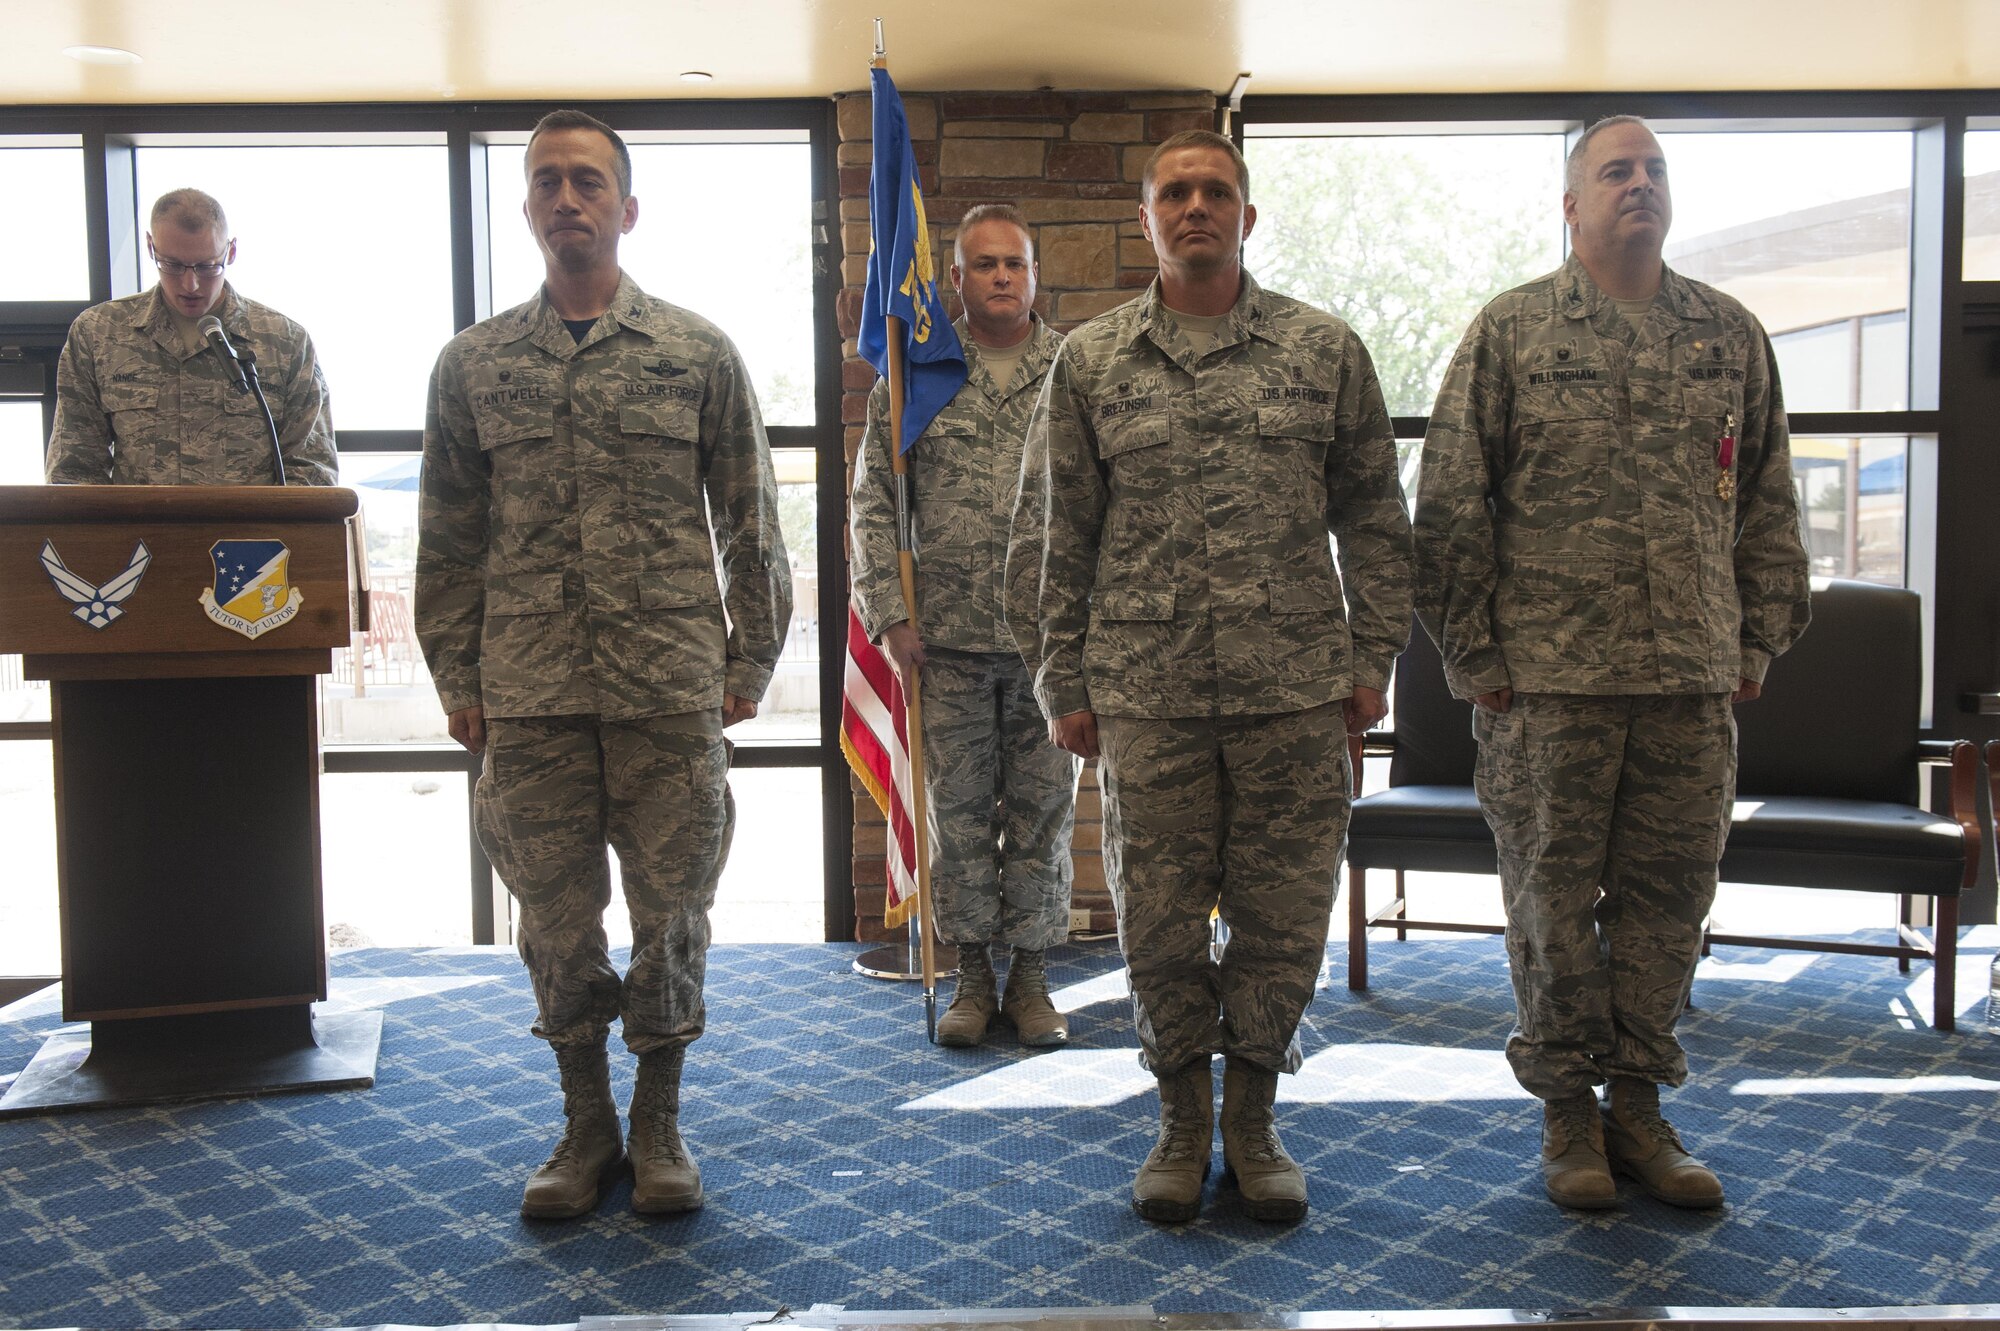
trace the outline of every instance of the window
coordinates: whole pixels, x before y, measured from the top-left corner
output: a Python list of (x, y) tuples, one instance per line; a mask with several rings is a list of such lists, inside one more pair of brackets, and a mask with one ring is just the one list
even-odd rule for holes
[(274, 308), (303, 326), (312, 338), (330, 388), (333, 420), (339, 430), (421, 428), (428, 377), (437, 351), (452, 335), (450, 226), (445, 149), (437, 146), (373, 145), (365, 146), (141, 147), (135, 151), (140, 229), (145, 231), (154, 200), (172, 189), (193, 186), (219, 199), (239, 248), (228, 278), (240, 295)]
[(1795, 436), (1791, 441), (1793, 471), (1798, 490), (1802, 522), (1812, 575), (1852, 578), (1898, 586), (1904, 585), (1908, 439), (1900, 437), (1827, 438)]
[(444, 715), (414, 632), (413, 619), (418, 500), (417, 482), (420, 454), (371, 452), (341, 455), (339, 481), (360, 497), (367, 543), (372, 612), (369, 631), (355, 635), (348, 650), (335, 650), (332, 675), (324, 680), (320, 696), (323, 744), (448, 743)]
[(758, 716), (731, 729), (730, 737), (737, 741), (815, 742), (819, 734), (819, 673), (821, 656), (818, 596), (817, 517), (818, 492), (815, 451), (809, 449), (783, 448), (772, 451), (779, 491), (780, 522), (792, 569), (793, 612), (783, 650)]
[(1391, 415), (1427, 415), (1455, 347), (1475, 314), (1493, 296), (1558, 267), (1563, 257), (1559, 205), (1563, 140), (1560, 134), (1475, 134), (1300, 137), (1298, 126), (1253, 127), (1244, 147), (1260, 217), (1246, 249), (1246, 264), (1264, 286), (1335, 312), (1353, 327), (1371, 353)]
[[(0, 400), (0, 485), (33, 485), (42, 483), (44, 444), (41, 403), (37, 400)], [(19, 655), (0, 655), (0, 722), (47, 722), (50, 718), (50, 696), (46, 683), (24, 680)], [(13, 746), (0, 743), (0, 757)], [(0, 965), (0, 974), (9, 973)]]
[[(338, 651), (319, 691), (326, 916), (334, 944), (454, 944), (488, 937), (483, 895), (468, 908), (468, 880), (482, 868), (470, 846), (466, 756), (453, 744), (412, 628), (418, 453), (429, 372), (472, 293), (454, 289), (454, 246), (475, 241), (454, 231), (451, 133), (466, 132), (480, 154), (493, 127), (471, 106), (88, 109), (60, 136), (40, 132), (61, 111), (0, 111), (29, 132), (0, 136), (1, 167), (37, 210), (0, 216), (0, 232), (25, 259), (0, 277), (0, 393), (0, 484), (41, 482), (43, 449), (42, 361), (60, 345), (62, 306), (90, 298), (92, 260), (118, 271), (131, 252), (90, 255), (90, 240), (144, 234), (157, 196), (190, 185), (220, 199), (239, 247), (229, 278), (244, 297), (277, 309), (311, 333), (330, 386), (341, 439), (340, 482), (358, 492), (366, 518), (375, 625)], [(633, 135), (642, 222), (622, 248), (625, 265), (647, 290), (713, 318), (742, 350), (770, 427), (796, 606), (785, 652), (757, 720), (731, 730), (731, 740), (772, 746), (731, 777), (740, 812), (731, 883), (736, 939), (819, 939), (825, 913), (826, 865), (845, 860), (820, 844), (823, 766), (842, 759), (820, 743), (818, 593), (817, 363), (838, 335), (815, 321), (814, 178), (828, 161), (821, 108), (769, 106), (699, 111), (663, 104), (634, 113), (648, 124)], [(25, 891), (0, 901), (0, 974), (58, 969), (48, 688), (22, 680), (19, 658), (0, 658), (1, 817), (16, 831)], [(522, 144), (491, 148), (492, 300), (502, 310), (531, 296), (542, 280), (542, 259), (520, 216)], [(130, 166), (134, 216), (89, 217), (91, 198), (124, 204), (116, 175)], [(87, 191), (93, 173), (113, 180), (110, 191)], [(844, 845), (844, 824), (824, 833)]]
[(1782, 382), (1788, 410), (1795, 401), (1818, 402), (1823, 410), (1901, 411), (1907, 408), (1908, 368), (1908, 319), (1904, 310), (1891, 313), (1843, 320), (1773, 335), (1772, 342), (1780, 363)]
[(1910, 288), (1909, 242), (1913, 139), (1909, 132), (1814, 131), (1808, 132), (1663, 132), (1659, 135), (1669, 162), (1674, 218), (1664, 257), (1676, 271), (1718, 287), (1743, 302), (1762, 322), (1774, 341), (1788, 411), (1899, 410), (1908, 402), (1907, 344), (1905, 328)]
[[(812, 216), (810, 145), (801, 141), (740, 143), (632, 143), (634, 194), (640, 205), (638, 223), (620, 244), (621, 265), (647, 293), (690, 309), (724, 328), (748, 363), (766, 425), (809, 426), (814, 423)], [(543, 258), (523, 217), (525, 144), (494, 144), (487, 149), (493, 303), (497, 312), (532, 298), (544, 278)]]
[(0, 209), (0, 251), (11, 260), (0, 268), (0, 301), (81, 301), (89, 298), (90, 284), (86, 237), (83, 152), (80, 147), (63, 145), (60, 139), (0, 137), (0, 179), (7, 180), (10, 205)]
[(320, 782), (323, 913), (330, 945), (408, 947), (462, 945), (473, 942), (466, 892), (470, 851), (464, 831), (468, 816), (468, 786), (461, 773), (327, 773)]
[(7, 890), (0, 892), (0, 975), (55, 975), (61, 972), (52, 746), (48, 740), (0, 742), (0, 825), (7, 829)]
[(1965, 209), (1963, 277), (1968, 280), (2000, 280), (2000, 130), (1976, 130), (1966, 134), (1964, 140), (1964, 179)]

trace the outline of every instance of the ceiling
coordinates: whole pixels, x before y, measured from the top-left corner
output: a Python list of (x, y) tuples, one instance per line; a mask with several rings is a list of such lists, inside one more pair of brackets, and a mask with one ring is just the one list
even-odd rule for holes
[[(639, 0), (552, 4), (547, 0), (271, 0), (248, 4), (201, 0), (0, 0), (0, 96), (15, 104), (570, 99), (820, 96), (865, 86), (874, 16), (884, 19), (892, 71), (905, 89), (1228, 89), (1240, 70), (1252, 73), (1252, 93), (1563, 91), (1989, 87), (2000, 85), (2000, 0), (1249, 0)], [(91, 66), (64, 57), (62, 47), (86, 43), (126, 48), (144, 57), (137, 66)], [(690, 85), (677, 76), (690, 68), (713, 73), (714, 82)]]

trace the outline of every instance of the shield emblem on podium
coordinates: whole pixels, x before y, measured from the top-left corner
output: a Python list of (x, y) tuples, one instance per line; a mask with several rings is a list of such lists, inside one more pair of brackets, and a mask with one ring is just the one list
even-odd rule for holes
[(213, 581), (199, 598), (209, 619), (252, 640), (294, 619), (303, 603), (302, 592), (288, 581), (289, 550), (282, 542), (270, 540), (223, 540), (211, 546)]

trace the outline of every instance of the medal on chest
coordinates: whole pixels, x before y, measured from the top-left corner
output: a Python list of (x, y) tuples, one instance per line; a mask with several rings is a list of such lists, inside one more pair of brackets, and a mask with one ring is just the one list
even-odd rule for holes
[(1735, 496), (1735, 479), (1733, 467), (1736, 449), (1736, 423), (1733, 413), (1726, 417), (1724, 431), (1717, 443), (1716, 462), (1718, 473), (1716, 484), (1716, 493), (1720, 499), (1729, 500)]

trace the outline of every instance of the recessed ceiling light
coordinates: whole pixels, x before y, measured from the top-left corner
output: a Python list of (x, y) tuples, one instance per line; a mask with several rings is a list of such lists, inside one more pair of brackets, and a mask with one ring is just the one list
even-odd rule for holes
[(688, 70), (680, 73), (679, 77), (683, 82), (692, 83), (707, 83), (714, 81), (714, 75), (708, 71), (696, 70)]
[(81, 63), (104, 65), (132, 65), (140, 63), (142, 59), (137, 53), (121, 48), (97, 45), (74, 45), (63, 48), (62, 54)]

